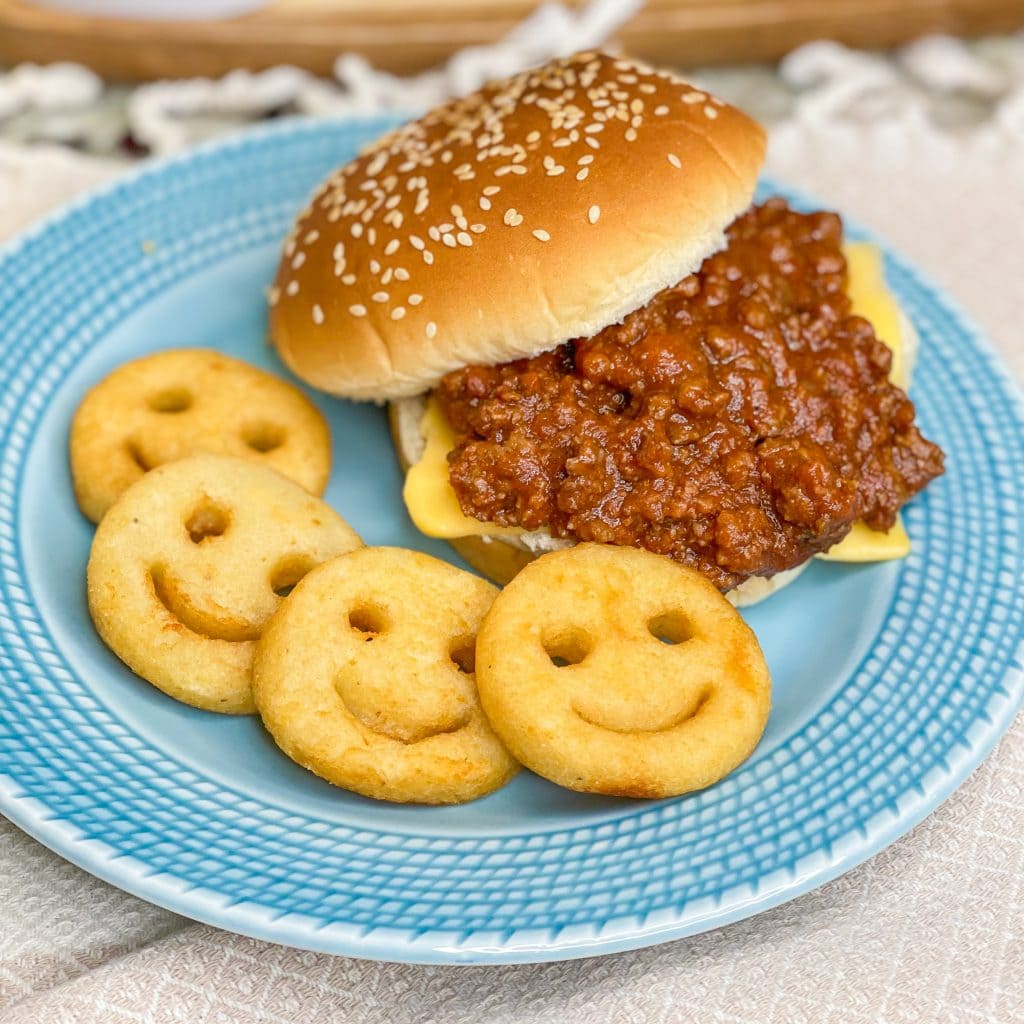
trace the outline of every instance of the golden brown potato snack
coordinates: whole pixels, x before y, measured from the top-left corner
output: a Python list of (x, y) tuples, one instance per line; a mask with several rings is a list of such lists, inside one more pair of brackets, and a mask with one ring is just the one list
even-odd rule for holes
[(74, 416), (70, 436), (70, 459), (76, 497), (84, 514), (97, 523), (122, 492), (150, 469), (195, 453), (230, 454), (270, 466), (316, 495), (323, 493), (330, 471), (330, 437), (326, 422), (310, 401), (294, 385), (245, 363), (209, 349), (174, 349), (137, 359), (116, 369), (88, 392)]
[(498, 736), (525, 766), (562, 786), (581, 791), (633, 797), (666, 797), (706, 787), (733, 770), (751, 753), (763, 732), (770, 706), (770, 678), (755, 635), (715, 587), (696, 572), (645, 550), (586, 543), (544, 555), (524, 568), (497, 598), (478, 633), (477, 670), (481, 703)]
[(228, 713), (254, 712), (250, 679), (255, 642), (284, 595), (311, 567), (361, 545), (359, 537), (328, 505), (269, 468), (226, 456), (200, 455), (158, 467), (129, 488), (102, 519), (94, 538), (88, 566), (89, 609), (102, 640), (135, 672), (174, 698), (203, 709)]
[(491, 730), (479, 706), (474, 675), (474, 645), (478, 626), (498, 591), (484, 580), (424, 554), (396, 548), (362, 548), (320, 567), (305, 578), (271, 621), (258, 646), (254, 670), (254, 693), (258, 710), (275, 741), (289, 757), (333, 784), (376, 799), (434, 804), (458, 803), (480, 797), (505, 784), (519, 768)]

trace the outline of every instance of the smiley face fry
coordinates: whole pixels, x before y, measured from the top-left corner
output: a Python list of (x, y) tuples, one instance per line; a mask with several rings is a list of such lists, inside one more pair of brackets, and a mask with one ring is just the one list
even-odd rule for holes
[(516, 758), (532, 770), (561, 785), (575, 790), (634, 797), (666, 797), (706, 787), (730, 772), (751, 753), (763, 732), (770, 706), (770, 678), (755, 636), (716, 588), (693, 570), (641, 549), (581, 544), (545, 555), (526, 567), (496, 599), (480, 630), (477, 649), (478, 686), (482, 705), (496, 732)]
[(89, 391), (76, 412), (70, 434), (70, 458), (76, 498), (84, 514), (97, 523), (121, 493), (147, 471), (165, 463), (203, 452), (236, 456), (267, 465), (319, 496), (324, 490), (330, 471), (330, 435), (322, 415), (296, 387), (251, 365), (207, 349), (177, 349), (153, 354), (122, 365)]
[(497, 592), (490, 584), (449, 564), (414, 551), (389, 548), (362, 548), (324, 565), (310, 574), (280, 608), (259, 641), (253, 676), (254, 695), (259, 712), (275, 741), (290, 758), (336, 785), (370, 797), (392, 801), (444, 804), (469, 801), (502, 786), (518, 768), (492, 731), (479, 707), (474, 676), (474, 643), (479, 624)]
[(95, 534), (88, 566), (88, 607), (101, 638), (132, 670), (172, 697), (199, 708), (227, 713), (254, 712), (250, 681), (254, 645), (284, 596), (310, 568), (361, 545), (360, 539), (330, 507), (269, 468), (226, 456), (200, 455), (159, 467), (131, 486), (105, 515)]

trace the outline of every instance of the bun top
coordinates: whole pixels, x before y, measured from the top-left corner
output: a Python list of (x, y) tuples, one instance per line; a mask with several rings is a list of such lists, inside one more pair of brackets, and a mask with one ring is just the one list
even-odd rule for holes
[(414, 394), (434, 386), (445, 373), (468, 364), (494, 364), (539, 354), (575, 337), (590, 336), (649, 301), (653, 295), (694, 271), (724, 240), (723, 229), (749, 205), (764, 152), (764, 130), (740, 111), (669, 73), (598, 53), (582, 53), (488, 85), (472, 96), (449, 102), (386, 136), (325, 180), (289, 235), (271, 294), (271, 335), (283, 359), (300, 378), (328, 392), (353, 398), (382, 400)]

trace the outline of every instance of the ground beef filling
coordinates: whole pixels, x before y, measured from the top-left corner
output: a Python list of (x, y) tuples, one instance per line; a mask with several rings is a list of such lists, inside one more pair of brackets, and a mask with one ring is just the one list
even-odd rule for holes
[(450, 456), (450, 478), (464, 513), (483, 521), (532, 530), (547, 526), (554, 536), (640, 546), (695, 567), (725, 591), (754, 575), (770, 575), (795, 566), (840, 541), (857, 518), (880, 530), (891, 527), (901, 506), (943, 470), (943, 453), (914, 426), (914, 407), (904, 392), (888, 382), (891, 356), (866, 320), (850, 314), (840, 218), (832, 213), (800, 214), (775, 199), (748, 211), (729, 227), (727, 248), (705, 260), (701, 268), (616, 325), (529, 360), (453, 372), (443, 379), (437, 393), (459, 442)]

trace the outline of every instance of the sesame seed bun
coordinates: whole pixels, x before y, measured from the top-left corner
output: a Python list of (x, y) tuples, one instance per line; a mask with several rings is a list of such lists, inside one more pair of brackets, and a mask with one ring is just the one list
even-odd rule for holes
[[(552, 537), (547, 530), (537, 530), (518, 537), (494, 536), (471, 536), (449, 539), (448, 543), (472, 568), (503, 587), (528, 564), (545, 552), (574, 545), (576, 541)], [(393, 443), (404, 473), (423, 456), (425, 444), (420, 428), (425, 408), (425, 400), (420, 396), (393, 401), (389, 405), (389, 418)], [(749, 606), (764, 600), (795, 580), (811, 563), (806, 562), (791, 569), (778, 573), (771, 577), (752, 577), (726, 594), (727, 599), (737, 607)]]
[(489, 85), (465, 99), (450, 102), (387, 136), (331, 176), (319, 189), (288, 238), (270, 298), (272, 338), (286, 364), (309, 384), (337, 395), (379, 401), (417, 394), (434, 386), (445, 373), (469, 364), (496, 364), (539, 354), (575, 337), (592, 336), (692, 272), (724, 242), (724, 230), (750, 203), (764, 152), (764, 131), (744, 114), (670, 74), (600, 54), (586, 52)]

